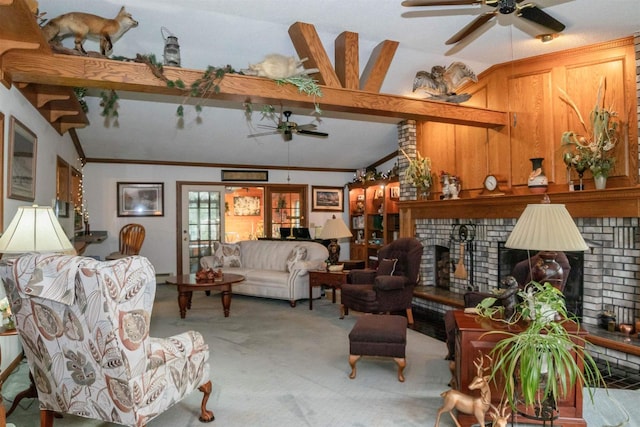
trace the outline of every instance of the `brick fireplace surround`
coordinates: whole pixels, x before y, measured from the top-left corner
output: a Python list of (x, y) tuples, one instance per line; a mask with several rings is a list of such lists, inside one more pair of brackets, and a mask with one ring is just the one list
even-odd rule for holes
[[(596, 327), (598, 323), (598, 316), (607, 305), (629, 308), (634, 317), (640, 317), (640, 218), (636, 217), (574, 218), (577, 225), (592, 250), (585, 252), (584, 259), (583, 324)], [(506, 241), (516, 222), (516, 218), (466, 218), (462, 219), (428, 218), (429, 215), (415, 216), (411, 224), (416, 236), (423, 244), (425, 248), (421, 264), (422, 285), (434, 286), (435, 268), (435, 245), (450, 247), (452, 258), (457, 259), (457, 244), (450, 240), (452, 224), (473, 223), (476, 227), (473, 274), (474, 285), (483, 291), (496, 287), (498, 279), (498, 242)], [(608, 361), (614, 367), (624, 368), (635, 373), (640, 373), (640, 357), (607, 348), (591, 345), (589, 349), (595, 356)], [(416, 152), (416, 123), (409, 120), (398, 124), (399, 145), (411, 156)], [(414, 304), (429, 310), (443, 312), (452, 307), (414, 297)], [(461, 280), (450, 275), (450, 291), (462, 295), (470, 284), (468, 279)], [(640, 87), (640, 35), (636, 33), (635, 38), (637, 71), (637, 87)], [(401, 183), (401, 200), (415, 200), (415, 189)], [(408, 165), (404, 156), (399, 156), (399, 166), (402, 171)], [(640, 108), (638, 108), (638, 120), (640, 128)], [(638, 94), (638, 105), (640, 105), (640, 88)]]

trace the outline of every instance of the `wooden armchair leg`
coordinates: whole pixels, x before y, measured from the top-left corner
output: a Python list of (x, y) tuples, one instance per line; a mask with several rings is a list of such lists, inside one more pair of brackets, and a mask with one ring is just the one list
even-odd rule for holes
[(41, 410), (40, 413), (40, 426), (43, 427), (53, 427), (54, 413), (53, 411), (47, 410)]
[(207, 403), (212, 390), (212, 385), (211, 381), (209, 381), (198, 388), (204, 394), (201, 405), (201, 414), (199, 418), (200, 422), (212, 422), (215, 418), (214, 413), (206, 408)]
[(414, 323), (414, 320), (413, 315), (412, 308), (407, 308), (406, 311), (408, 324), (411, 325), (415, 324)]
[(348, 308), (343, 304), (341, 304), (340, 309), (340, 319), (344, 319), (344, 316), (347, 315), (348, 315)]

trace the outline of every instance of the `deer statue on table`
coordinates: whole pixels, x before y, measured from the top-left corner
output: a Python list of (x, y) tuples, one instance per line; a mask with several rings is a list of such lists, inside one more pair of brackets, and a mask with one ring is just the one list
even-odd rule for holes
[[(480, 426), (485, 426), (485, 415), (488, 411), (491, 405), (491, 393), (488, 381), (490, 377), (484, 374), (490, 369), (492, 359), (487, 355), (479, 355), (473, 362), (477, 371), (476, 375), (468, 387), (471, 390), (480, 390), (480, 397), (474, 397), (452, 389), (444, 392), (440, 395), (444, 400), (444, 404), (438, 411), (436, 422), (434, 427), (439, 427), (440, 416), (444, 413), (448, 411), (457, 426), (462, 427), (453, 413), (453, 409), (466, 414), (474, 415)], [(484, 367), (485, 359), (489, 361), (489, 366)]]

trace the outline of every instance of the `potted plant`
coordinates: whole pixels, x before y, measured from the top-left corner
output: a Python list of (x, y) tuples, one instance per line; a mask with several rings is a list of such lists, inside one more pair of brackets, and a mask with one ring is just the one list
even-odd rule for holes
[(408, 156), (404, 150), (400, 149), (403, 154), (409, 163), (404, 173), (404, 182), (415, 186), (420, 197), (425, 199), (429, 196), (430, 190), (433, 184), (433, 179), (431, 169), (431, 159), (428, 157), (422, 157), (418, 151), (416, 154), (416, 158), (413, 159)]
[[(490, 354), (494, 362), (491, 374), (491, 380), (499, 376), (505, 379), (502, 401), (508, 401), (514, 410), (519, 403), (528, 408), (556, 408), (558, 399), (565, 397), (573, 390), (576, 383), (585, 385), (593, 399), (593, 387), (604, 385), (604, 380), (592, 356), (584, 350), (586, 340), (574, 332), (575, 328), (567, 328), (569, 322), (573, 320), (567, 312), (564, 298), (561, 292), (549, 283), (530, 282), (519, 294), (520, 299), (513, 317), (507, 321), (511, 323), (518, 323), (523, 327), (519, 332), (499, 331), (491, 331), (486, 334), (502, 334), (506, 337), (497, 343)], [(478, 306), (479, 315), (495, 319), (499, 318), (500, 308), (492, 306), (496, 299), (492, 297), (483, 300)]]
[(583, 133), (568, 131), (562, 134), (561, 145), (566, 148), (563, 154), (563, 159), (568, 168), (573, 167), (581, 174), (588, 168), (592, 173), (597, 184), (597, 188), (603, 188), (615, 162), (612, 151), (616, 147), (619, 122), (616, 112), (603, 106), (604, 100), (604, 77), (600, 82), (595, 106), (589, 115), (589, 126), (584, 120), (577, 106), (565, 92), (560, 89), (561, 99), (571, 106), (578, 117), (583, 129)]

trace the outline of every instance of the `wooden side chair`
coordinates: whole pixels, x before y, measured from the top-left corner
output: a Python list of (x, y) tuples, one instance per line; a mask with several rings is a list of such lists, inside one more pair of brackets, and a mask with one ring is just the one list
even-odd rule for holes
[(119, 250), (110, 254), (105, 257), (106, 260), (113, 260), (134, 255), (138, 255), (145, 238), (145, 228), (139, 224), (131, 223), (133, 224), (128, 224), (122, 227), (119, 234)]

